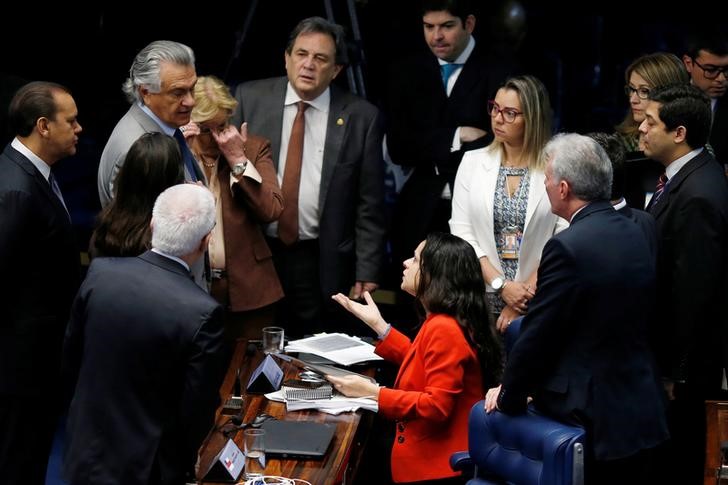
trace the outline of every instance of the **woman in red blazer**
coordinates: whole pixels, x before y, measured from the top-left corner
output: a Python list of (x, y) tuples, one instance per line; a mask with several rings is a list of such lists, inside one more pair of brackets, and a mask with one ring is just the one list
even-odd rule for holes
[(391, 456), (392, 477), (394, 482), (460, 483), (458, 474), (449, 468), (449, 458), (453, 452), (467, 449), (468, 414), (473, 404), (481, 399), (489, 382), (495, 382), (501, 367), (500, 346), (489, 324), (484, 282), (478, 260), (472, 247), (465, 241), (449, 234), (433, 233), (415, 249), (414, 257), (405, 261), (401, 289), (416, 297), (426, 316), (413, 342), (384, 321), (369, 293), (364, 293), (365, 305), (353, 301), (340, 293), (332, 297), (380, 335), (376, 353), (400, 366), (394, 386), (390, 389), (356, 376), (328, 377), (338, 391), (348, 396), (372, 396), (378, 400), (380, 414), (396, 421), (396, 434)]

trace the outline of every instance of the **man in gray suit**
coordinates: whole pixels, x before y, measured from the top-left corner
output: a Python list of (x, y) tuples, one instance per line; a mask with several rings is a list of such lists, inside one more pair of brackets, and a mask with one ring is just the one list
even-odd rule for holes
[[(384, 257), (385, 226), (383, 200), (382, 122), (378, 110), (371, 104), (330, 84), (345, 64), (345, 48), (342, 28), (319, 17), (302, 20), (291, 33), (285, 54), (287, 76), (244, 83), (237, 88), (235, 94), (238, 104), (233, 120), (235, 126), (246, 120), (250, 131), (270, 139), (286, 208), (278, 222), (269, 225), (266, 231), (286, 297), (282, 301), (277, 318), (294, 333), (315, 331), (326, 327), (334, 309), (329, 296), (339, 292), (348, 293), (353, 284), (353, 297), (375, 289)], [(295, 177), (286, 167), (297, 167)]]
[(130, 70), (130, 75), (121, 88), (132, 106), (116, 125), (103, 151), (100, 162), (98, 176), (98, 189), (101, 205), (105, 207), (114, 196), (114, 181), (130, 147), (142, 134), (149, 132), (162, 132), (177, 139), (182, 153), (185, 166), (185, 178), (189, 181), (205, 180), (178, 128), (189, 123), (192, 109), (195, 103), (193, 90), (197, 80), (194, 53), (188, 46), (172, 41), (155, 41), (146, 46), (135, 58)]

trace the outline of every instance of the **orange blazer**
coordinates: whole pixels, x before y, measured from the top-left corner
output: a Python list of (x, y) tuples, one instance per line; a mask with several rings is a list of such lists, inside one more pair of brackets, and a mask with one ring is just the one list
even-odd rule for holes
[(375, 352), (387, 360), (401, 364), (393, 389), (381, 388), (379, 399), (379, 412), (387, 418), (396, 420), (396, 434), (391, 456), (392, 479), (397, 483), (445, 478), (460, 475), (449, 468), (449, 457), (454, 452), (468, 449), (468, 416), (472, 405), (484, 396), (479, 362), (476, 352), (468, 343), (462, 329), (454, 318), (444, 314), (435, 314), (428, 317), (421, 327), (414, 341), (393, 328), (385, 339), (378, 344)]
[(226, 190), (230, 185), (230, 168), (227, 161), (221, 160), (218, 166), (218, 177), (221, 190), (223, 233), (225, 248), (226, 271), (228, 275), (230, 306), (229, 310), (236, 312), (255, 309), (271, 304), (284, 296), (273, 262), (271, 252), (266, 242), (261, 225), (277, 220), (283, 209), (283, 199), (272, 160), (269, 140), (250, 134), (245, 146), (245, 152), (249, 162), (253, 164), (262, 177), (262, 184), (244, 176), (232, 186), (232, 190)]

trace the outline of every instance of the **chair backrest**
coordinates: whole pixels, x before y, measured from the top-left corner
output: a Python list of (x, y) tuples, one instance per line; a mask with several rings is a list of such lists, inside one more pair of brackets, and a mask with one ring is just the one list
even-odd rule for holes
[(562, 423), (542, 415), (530, 407), (526, 415), (510, 416), (498, 411), (487, 414), (484, 409), (483, 400), (473, 406), (469, 419), (469, 452), (471, 461), (476, 467), (476, 475), (470, 483), (503, 483), (523, 485), (583, 485), (583, 469), (585, 432), (583, 428)]
[(513, 347), (520, 334), (521, 325), (523, 318), (522, 316), (511, 321), (511, 323), (507, 326), (505, 331), (504, 340), (506, 355), (508, 355)]

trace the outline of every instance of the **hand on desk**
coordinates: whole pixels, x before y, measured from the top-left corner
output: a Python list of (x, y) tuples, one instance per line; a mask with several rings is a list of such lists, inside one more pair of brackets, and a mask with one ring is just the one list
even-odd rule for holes
[(351, 376), (342, 376), (338, 377), (327, 375), (326, 379), (331, 382), (335, 389), (342, 394), (348, 397), (365, 397), (378, 401), (380, 386), (376, 383), (370, 381), (362, 377), (350, 375)]

